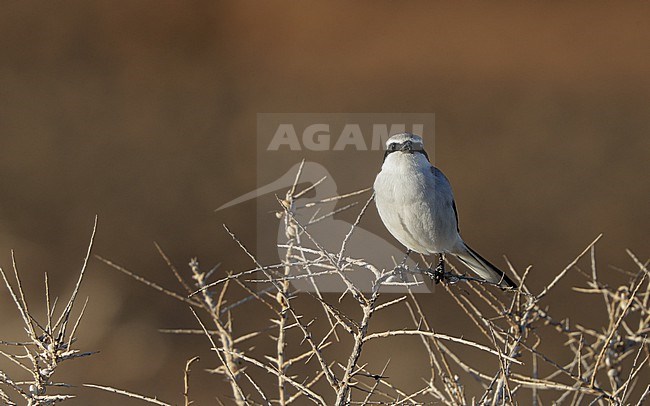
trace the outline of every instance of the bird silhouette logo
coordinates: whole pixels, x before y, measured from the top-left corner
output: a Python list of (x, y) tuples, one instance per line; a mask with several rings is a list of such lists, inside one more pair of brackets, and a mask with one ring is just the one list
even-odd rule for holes
[[(355, 204), (349, 204), (337, 209), (337, 203), (351, 196), (360, 196), (361, 192), (339, 195), (336, 182), (326, 167), (317, 162), (305, 161), (296, 164), (275, 180), (240, 196), (220, 206), (216, 211), (220, 211), (251, 200), (266, 197), (271, 194), (294, 189), (296, 184), (308, 184), (304, 189), (311, 193), (293, 192), (293, 196), (298, 198), (289, 202), (278, 197), (283, 204), (292, 206), (287, 208), (291, 213), (292, 218), (297, 222), (301, 233), (300, 243), (304, 253), (315, 253), (322, 250), (335, 254), (341, 252), (341, 246), (345, 240), (345, 257), (353, 259), (359, 259), (371, 264), (377, 269), (393, 269), (399, 264), (413, 269), (416, 264), (410, 259), (405, 259), (405, 250), (397, 247), (380, 236), (357, 225), (347, 242), (346, 238), (353, 225), (347, 221), (334, 217), (338, 212)], [(346, 286), (338, 275), (313, 269), (318, 278), (299, 278), (290, 280), (294, 287), (302, 291), (345, 292)], [(382, 289), (388, 292), (403, 292), (407, 287), (414, 292), (430, 292), (429, 285), (423, 284), (421, 275), (406, 275), (404, 280), (386, 284)], [(288, 238), (293, 237), (287, 234), (286, 213), (280, 210), (275, 243), (277, 247), (277, 259), (280, 263), (286, 256)], [(375, 275), (362, 267), (357, 267), (345, 274), (359, 290), (370, 291)], [(371, 188), (361, 190), (369, 197)], [(258, 215), (271, 217), (269, 213), (258, 213)]]

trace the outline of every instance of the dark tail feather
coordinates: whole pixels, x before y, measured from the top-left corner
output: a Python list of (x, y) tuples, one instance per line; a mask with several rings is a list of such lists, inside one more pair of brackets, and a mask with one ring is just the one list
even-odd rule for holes
[(517, 289), (517, 284), (513, 281), (502, 271), (464, 243), (463, 245), (465, 249), (464, 252), (453, 252), (459, 260), (474, 272), (489, 282), (497, 284), (503, 288), (508, 288)]

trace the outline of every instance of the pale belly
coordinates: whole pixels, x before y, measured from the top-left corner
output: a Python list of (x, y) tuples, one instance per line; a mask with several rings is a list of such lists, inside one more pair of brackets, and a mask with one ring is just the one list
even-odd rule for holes
[(408, 177), (382, 172), (377, 177), (375, 183), (376, 197), (376, 205), (381, 218), (390, 233), (402, 244), (413, 251), (424, 254), (442, 253), (449, 252), (459, 240), (455, 213), (452, 206), (452, 196), (450, 190), (442, 190), (441, 186), (436, 184), (434, 177), (425, 175)]

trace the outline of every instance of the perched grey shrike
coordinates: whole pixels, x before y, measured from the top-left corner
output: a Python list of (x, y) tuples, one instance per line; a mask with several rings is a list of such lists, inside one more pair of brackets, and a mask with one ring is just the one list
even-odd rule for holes
[(442, 266), (443, 254), (451, 254), (484, 280), (498, 285), (503, 288), (516, 288), (517, 286), (506, 274), (470, 248), (462, 239), (459, 232), (457, 212), (450, 183), (443, 173), (431, 164), (423, 147), (422, 137), (409, 133), (395, 134), (387, 140), (383, 164), (374, 184), (376, 206), (383, 223), (391, 234), (410, 251), (426, 255), (439, 253)]

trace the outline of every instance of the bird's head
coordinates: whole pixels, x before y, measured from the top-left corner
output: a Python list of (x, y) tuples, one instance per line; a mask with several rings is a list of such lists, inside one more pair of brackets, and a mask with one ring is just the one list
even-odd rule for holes
[(426, 157), (427, 155), (423, 148), (423, 141), (420, 136), (409, 133), (402, 133), (391, 136), (386, 142), (386, 148), (384, 160), (392, 153), (405, 154), (412, 154), (421, 153)]

